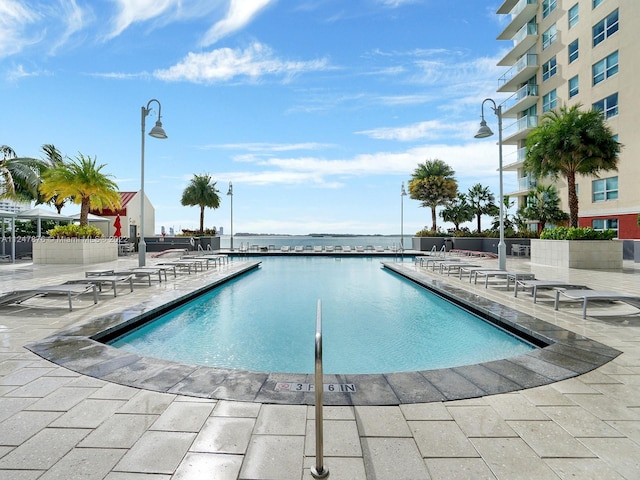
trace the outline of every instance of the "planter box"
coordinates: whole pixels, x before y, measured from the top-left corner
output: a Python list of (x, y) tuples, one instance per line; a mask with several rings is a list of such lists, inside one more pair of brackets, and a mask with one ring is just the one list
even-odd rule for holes
[(33, 264), (87, 264), (107, 262), (118, 259), (118, 240), (113, 238), (81, 239), (77, 238), (59, 239), (38, 238), (33, 241)]
[(412, 249), (418, 251), (430, 251), (435, 246), (438, 251), (440, 250), (445, 243), (445, 238), (449, 239), (449, 237), (412, 237)]
[(604, 270), (613, 270), (622, 269), (623, 261), (623, 246), (622, 241), (616, 240), (549, 240), (531, 239), (531, 263), (534, 264), (565, 268)]

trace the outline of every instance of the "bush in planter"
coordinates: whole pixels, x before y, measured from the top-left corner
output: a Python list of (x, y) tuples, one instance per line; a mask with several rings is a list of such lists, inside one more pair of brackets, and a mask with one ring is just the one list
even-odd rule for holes
[(447, 233), (445, 233), (439, 230), (434, 231), (426, 228), (423, 229), (423, 230), (416, 232), (415, 237), (450, 237), (451, 235)]
[(59, 225), (55, 227), (47, 232), (50, 237), (57, 238), (97, 238), (102, 237), (102, 233), (99, 228), (89, 225), (67, 224), (69, 225)]
[(616, 232), (612, 230), (597, 231), (590, 227), (557, 227), (552, 229), (546, 229), (540, 233), (540, 239), (565, 240), (611, 240), (616, 237)]

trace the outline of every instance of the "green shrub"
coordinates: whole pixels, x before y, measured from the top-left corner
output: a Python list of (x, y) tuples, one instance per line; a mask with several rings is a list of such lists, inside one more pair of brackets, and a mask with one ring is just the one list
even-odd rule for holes
[(97, 238), (102, 237), (102, 233), (99, 228), (89, 225), (69, 224), (67, 225), (58, 225), (51, 229), (47, 232), (50, 237), (57, 238)]
[(450, 237), (451, 235), (438, 230), (434, 231), (426, 228), (422, 230), (417, 232), (416, 232), (415, 236), (418, 237)]
[(557, 228), (543, 230), (540, 235), (540, 239), (567, 240), (610, 240), (616, 237), (616, 232), (612, 230), (597, 231), (590, 227), (555, 227)]

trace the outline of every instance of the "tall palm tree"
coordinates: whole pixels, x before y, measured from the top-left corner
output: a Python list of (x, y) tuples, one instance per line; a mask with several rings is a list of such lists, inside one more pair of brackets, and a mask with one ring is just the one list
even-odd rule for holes
[(567, 182), (570, 217), (570, 226), (578, 227), (578, 198), (576, 190), (576, 174), (595, 175), (604, 170), (616, 170), (621, 145), (617, 142), (610, 128), (606, 125), (603, 113), (599, 109), (581, 110), (580, 104), (569, 107), (564, 106), (557, 110), (552, 110), (544, 114), (540, 123), (529, 135), (526, 142), (527, 153), (524, 165), (525, 170), (540, 178), (548, 175), (555, 179), (561, 176), (565, 177)]
[(432, 215), (432, 231), (437, 231), (437, 222), (436, 207), (446, 205), (456, 197), (458, 192), (458, 187), (457, 182), (454, 177), (455, 171), (443, 161), (438, 159), (426, 161), (415, 169), (411, 179), (408, 184), (410, 198), (421, 201), (421, 207), (430, 207)]
[(468, 189), (467, 197), (468, 201), (475, 216), (477, 216), (477, 230), (479, 234), (481, 231), (481, 215), (496, 215), (499, 208), (495, 203), (495, 196), (491, 193), (489, 188), (477, 183)]
[(39, 180), (39, 160), (26, 157), (18, 157), (13, 149), (9, 146), (5, 145), (0, 145), (0, 197), (8, 198), (20, 201), (29, 201), (37, 199)]
[(205, 208), (210, 208), (215, 209), (219, 208), (220, 204), (219, 190), (215, 188), (217, 182), (212, 182), (211, 176), (207, 174), (199, 175), (195, 174), (188, 185), (183, 192), (181, 202), (183, 206), (200, 206), (200, 225), (199, 232), (204, 233), (204, 216)]
[(108, 175), (101, 172), (105, 164), (96, 165), (97, 160), (79, 153), (77, 157), (69, 161), (48, 169), (44, 172), (40, 189), (45, 201), (49, 201), (55, 197), (62, 198), (70, 198), (75, 203), (81, 205), (80, 218), (80, 225), (87, 225), (89, 210), (94, 209), (100, 211), (104, 209), (116, 210), (121, 207), (121, 199), (117, 184)]

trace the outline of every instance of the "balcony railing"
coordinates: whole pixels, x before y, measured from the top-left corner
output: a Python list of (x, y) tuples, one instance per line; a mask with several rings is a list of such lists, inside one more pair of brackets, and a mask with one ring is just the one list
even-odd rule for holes
[(533, 115), (529, 115), (519, 119), (515, 122), (508, 126), (504, 130), (503, 135), (506, 140), (520, 133), (536, 127), (538, 123), (538, 116)]
[(513, 38), (514, 46), (518, 45), (520, 42), (530, 35), (538, 35), (538, 29), (536, 23), (527, 23), (519, 30)]
[(526, 54), (521, 57), (512, 68), (509, 69), (504, 75), (499, 78), (499, 86), (503, 85), (508, 82), (513, 78), (519, 73), (525, 69), (529, 67), (537, 67), (538, 63), (536, 54)]
[(510, 14), (512, 18), (514, 18), (528, 6), (531, 5), (537, 5), (538, 1), (539, 0), (520, 0), (514, 7), (511, 11)]
[(507, 111), (517, 104), (522, 100), (527, 97), (538, 97), (538, 85), (532, 85), (528, 84), (525, 85), (508, 98), (503, 104), (503, 111)]
[(520, 191), (536, 189), (537, 181), (535, 178), (531, 178), (527, 176), (526, 177), (522, 177), (518, 179), (518, 190)]

